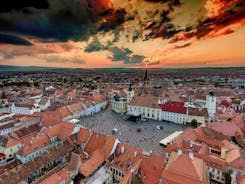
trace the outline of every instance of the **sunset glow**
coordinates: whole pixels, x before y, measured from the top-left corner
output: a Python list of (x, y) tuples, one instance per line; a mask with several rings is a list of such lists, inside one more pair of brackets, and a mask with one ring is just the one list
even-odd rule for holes
[(231, 66), (245, 66), (245, 2), (241, 0), (199, 0), (169, 0), (165, 1), (155, 0), (128, 0), (124, 1), (118, 0), (96, 0), (92, 1), (86, 0), (75, 1), (43, 0), (43, 3), (35, 2), (28, 4), (10, 0), (10, 4), (2, 5), (0, 12), (0, 65), (6, 65), (84, 68), (133, 67), (162, 67), (166, 68), (185, 67), (208, 67)]

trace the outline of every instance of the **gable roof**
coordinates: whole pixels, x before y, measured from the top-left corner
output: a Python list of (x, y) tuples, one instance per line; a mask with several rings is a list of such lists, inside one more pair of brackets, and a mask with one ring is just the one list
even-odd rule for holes
[(204, 164), (203, 160), (200, 159), (195, 157), (191, 160), (187, 154), (183, 154), (179, 156), (176, 152), (172, 152), (170, 156), (169, 161), (165, 169), (162, 174), (163, 178), (170, 184), (200, 184), (204, 183), (203, 177), (204, 169)]
[(162, 105), (162, 111), (165, 111), (174, 113), (187, 114), (187, 109), (188, 108), (184, 107), (184, 102), (175, 102), (170, 101), (166, 102), (166, 103)]
[(239, 135), (243, 135), (243, 133), (239, 127), (233, 122), (227, 122), (221, 123), (217, 122), (213, 122), (211, 123), (207, 123), (207, 127), (208, 127), (227, 136), (235, 136), (237, 132)]
[(106, 135), (96, 132), (93, 132), (93, 133), (89, 140), (87, 145), (86, 146), (84, 150), (86, 150), (84, 151), (90, 154), (95, 151), (98, 147), (100, 147), (104, 145), (106, 140)]
[(160, 105), (158, 103), (158, 98), (159, 97), (155, 96), (149, 94), (145, 94), (145, 95), (138, 96), (134, 96), (132, 100), (129, 104), (130, 105), (135, 106), (139, 106), (151, 108), (161, 109)]

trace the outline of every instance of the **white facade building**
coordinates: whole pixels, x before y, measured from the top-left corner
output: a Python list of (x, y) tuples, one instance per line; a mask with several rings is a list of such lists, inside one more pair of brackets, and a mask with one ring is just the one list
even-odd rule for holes
[(216, 98), (213, 93), (209, 93), (209, 95), (207, 95), (206, 100), (206, 106), (208, 113), (210, 122), (211, 120), (213, 121), (215, 120), (216, 106)]

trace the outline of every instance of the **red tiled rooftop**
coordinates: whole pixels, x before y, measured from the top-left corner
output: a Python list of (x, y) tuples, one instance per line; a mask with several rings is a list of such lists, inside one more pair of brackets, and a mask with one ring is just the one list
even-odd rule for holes
[(170, 156), (169, 161), (162, 174), (162, 176), (167, 183), (170, 184), (203, 184), (204, 182), (203, 175), (205, 172), (204, 168), (205, 169), (203, 160), (195, 157), (191, 160), (187, 154), (183, 154), (179, 156), (176, 152), (172, 152)]
[(141, 173), (143, 177), (142, 177), (144, 184), (155, 184), (159, 183), (159, 182), (161, 175), (162, 172), (164, 168), (164, 160), (163, 156), (155, 154), (151, 154), (150, 157), (147, 157), (143, 156), (142, 158)]
[(243, 135), (243, 133), (239, 127), (233, 122), (227, 122), (221, 123), (217, 122), (213, 122), (211, 123), (207, 123), (207, 127), (208, 127), (227, 136), (234, 136), (236, 135), (236, 131), (239, 135)]
[(182, 102), (173, 102), (170, 101), (166, 102), (166, 103), (162, 105), (162, 110), (165, 111), (175, 113), (185, 114), (187, 113), (187, 109), (188, 108), (184, 107), (184, 103)]
[(104, 145), (106, 140), (106, 135), (96, 132), (93, 132), (92, 136), (90, 138), (86, 147), (85, 148), (85, 152), (89, 153), (90, 154), (95, 151), (98, 147), (100, 147)]

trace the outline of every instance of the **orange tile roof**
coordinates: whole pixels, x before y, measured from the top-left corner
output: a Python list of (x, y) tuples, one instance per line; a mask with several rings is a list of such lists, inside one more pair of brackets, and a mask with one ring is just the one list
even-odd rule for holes
[[(119, 169), (124, 172), (127, 172), (130, 164), (132, 167), (140, 158), (141, 160), (142, 154), (142, 150), (138, 148), (127, 145), (128, 144), (119, 143), (117, 147), (114, 162), (109, 164), (111, 166)], [(122, 151), (123, 149), (123, 153)]]
[(207, 123), (207, 127), (208, 127), (227, 136), (235, 136), (237, 132), (239, 135), (243, 135), (243, 133), (239, 127), (233, 122), (217, 123), (219, 122), (213, 122), (211, 123)]
[(130, 181), (132, 180), (132, 176), (136, 174), (137, 172), (138, 174), (138, 171), (142, 162), (142, 159), (138, 159), (140, 160), (137, 160), (135, 164), (131, 167), (131, 169), (126, 172), (123, 177), (120, 181), (120, 184), (126, 184), (131, 183)]
[(158, 184), (161, 176), (161, 174), (164, 168), (164, 161), (163, 156), (155, 154), (151, 154), (150, 157), (147, 157), (143, 156), (142, 158), (141, 173), (144, 184)]
[(98, 148), (104, 145), (106, 140), (106, 135), (96, 132), (93, 132), (92, 136), (90, 138), (88, 143), (85, 148), (85, 152), (89, 153), (90, 154), (96, 150)]
[(82, 144), (86, 142), (88, 140), (90, 132), (89, 133), (89, 129), (84, 128), (80, 128), (80, 129), (78, 133), (78, 144)]
[(67, 107), (68, 106), (63, 106), (61, 107), (57, 109), (56, 108), (56, 112), (60, 113), (62, 119), (68, 116), (71, 116), (72, 114)]
[(230, 161), (229, 165), (233, 167), (241, 170), (245, 170), (245, 151), (243, 150), (233, 150), (227, 153), (229, 158), (230, 157), (232, 157), (228, 160)]
[(172, 152), (170, 156), (169, 161), (162, 174), (162, 176), (167, 183), (170, 184), (203, 184), (204, 182), (203, 175), (205, 171), (204, 170), (204, 163), (201, 159), (194, 157), (192, 161), (187, 154), (183, 154), (179, 156), (176, 152)]
[(93, 100), (97, 103), (96, 104), (104, 102), (105, 100), (104, 96), (100, 94), (97, 94), (93, 96)]
[(45, 133), (41, 133), (41, 134), (35, 137), (34, 137), (30, 140), (26, 140), (23, 142), (24, 146), (21, 150), (16, 153), (22, 156), (25, 156), (33, 152), (46, 146), (50, 144), (50, 140), (48, 135)]
[(88, 177), (105, 161), (104, 157), (104, 153), (102, 149), (98, 149), (94, 151), (91, 156), (90, 159), (87, 160), (83, 163), (82, 164), (79, 171), (80, 171), (80, 173), (86, 177)]
[(44, 180), (45, 181), (40, 182), (40, 184), (60, 184), (61, 182), (65, 182), (65, 183), (69, 182), (68, 177), (69, 177), (68, 174), (68, 168), (66, 167), (64, 168), (60, 171), (56, 173), (53, 174)]
[(69, 122), (65, 122), (61, 123), (61, 128), (59, 132), (58, 137), (60, 140), (64, 140), (68, 138), (72, 133), (75, 127), (75, 125)]
[(158, 103), (158, 97), (156, 96), (152, 96), (154, 95), (146, 94), (148, 95), (134, 96), (133, 98), (129, 105), (136, 106), (140, 106), (144, 107), (153, 108), (161, 109), (160, 105)]
[(105, 142), (104, 145), (100, 146), (98, 146), (96, 150), (92, 153), (90, 158), (83, 163), (82, 164), (80, 168), (80, 172), (86, 177), (90, 176), (97, 168), (109, 158), (111, 152), (114, 145), (116, 139), (110, 136), (111, 137), (107, 137)]
[(5, 147), (3, 148), (8, 148), (18, 144), (21, 142), (18, 140), (16, 140), (11, 137), (7, 134), (5, 135), (0, 136), (0, 146)]
[(83, 109), (81, 102), (77, 102), (79, 103), (74, 103), (70, 105), (68, 105), (68, 108), (71, 112), (73, 114), (80, 113), (78, 112), (84, 111), (84, 107)]

